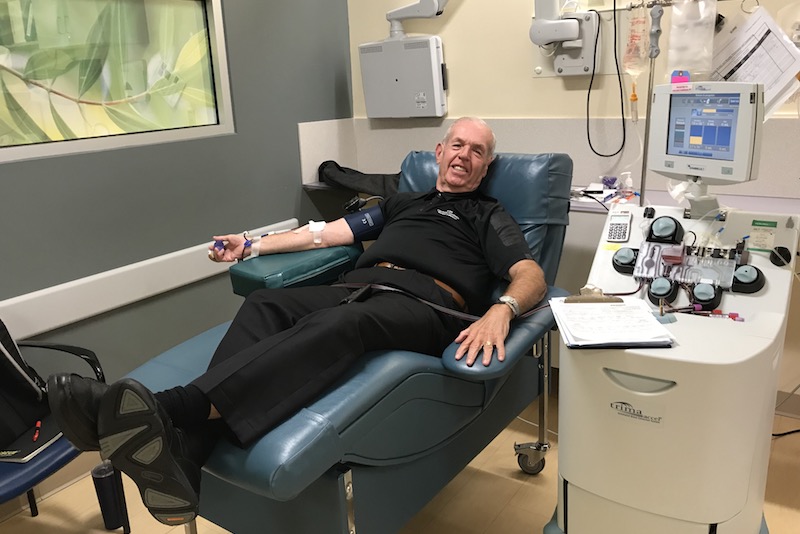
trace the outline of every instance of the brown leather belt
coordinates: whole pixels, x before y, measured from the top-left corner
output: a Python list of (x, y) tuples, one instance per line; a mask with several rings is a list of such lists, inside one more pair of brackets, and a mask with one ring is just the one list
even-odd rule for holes
[[(451, 295), (456, 305), (463, 311), (467, 309), (465, 300), (459, 293), (447, 284), (435, 278), (431, 277), (436, 284)], [(384, 261), (385, 262), (380, 262), (375, 265), (376, 267), (380, 267), (398, 270), (405, 270), (405, 268), (394, 264), (393, 263)]]

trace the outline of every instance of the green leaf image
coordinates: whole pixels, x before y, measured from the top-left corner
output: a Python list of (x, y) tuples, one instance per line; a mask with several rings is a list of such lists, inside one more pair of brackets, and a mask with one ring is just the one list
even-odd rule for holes
[(133, 132), (151, 131), (161, 129), (161, 127), (153, 122), (148, 120), (143, 117), (131, 106), (127, 105), (107, 106), (105, 109), (111, 119), (124, 131)]
[(182, 48), (175, 65), (175, 72), (179, 72), (187, 70), (205, 58), (207, 54), (208, 48), (207, 31), (200, 31), (191, 36)]
[(214, 95), (208, 91), (193, 87), (188, 87), (183, 90), (182, 97), (192, 102), (201, 106), (208, 107), (214, 107), (215, 103)]
[(57, 127), (59, 131), (66, 140), (75, 139), (78, 137), (70, 128), (60, 115), (54, 106), (51, 100), (50, 107), (51, 113)]
[(30, 80), (52, 80), (67, 72), (75, 63), (74, 57), (69, 53), (62, 49), (46, 49), (33, 53), (27, 61), (23, 75)]
[(107, 5), (98, 16), (90, 31), (87, 39), (88, 49), (88, 53), (85, 58), (81, 61), (79, 69), (79, 95), (82, 96), (92, 87), (99, 78), (108, 56), (110, 39), (111, 6)]
[(111, 4), (110, 21), (110, 43), (108, 59), (106, 63), (107, 71), (107, 89), (110, 100), (123, 100), (126, 96), (125, 65), (132, 54), (128, 46), (130, 34), (126, 18), (126, 2), (116, 0)]
[(26, 137), (34, 142), (45, 142), (51, 140), (46, 134), (35, 122), (9, 91), (5, 82), (0, 75), (0, 89), (2, 89), (4, 100), (7, 108), (16, 126)]
[(171, 4), (165, 4), (158, 20), (157, 43), (161, 56), (162, 62), (168, 65), (173, 65), (178, 52), (173, 44), (177, 41), (176, 34), (175, 9)]
[(179, 93), (183, 90), (186, 84), (179, 76), (173, 75), (171, 76), (162, 78), (155, 83), (148, 91), (151, 95), (155, 94), (159, 94), (162, 96), (167, 96)]

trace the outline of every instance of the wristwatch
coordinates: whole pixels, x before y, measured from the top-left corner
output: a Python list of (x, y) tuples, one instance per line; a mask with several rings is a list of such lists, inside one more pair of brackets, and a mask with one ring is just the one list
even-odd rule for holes
[(507, 295), (503, 295), (498, 299), (498, 303), (502, 303), (507, 305), (511, 308), (514, 318), (518, 317), (520, 313), (519, 305), (515, 298), (511, 296)]

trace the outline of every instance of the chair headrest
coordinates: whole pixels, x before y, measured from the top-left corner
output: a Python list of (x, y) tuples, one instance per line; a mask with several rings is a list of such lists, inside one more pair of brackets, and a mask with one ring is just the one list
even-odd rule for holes
[[(572, 160), (568, 155), (557, 153), (529, 154), (498, 153), (490, 166), (478, 190), (498, 200), (519, 224), (568, 224), (568, 210), (572, 171)], [(439, 170), (434, 153), (429, 151), (415, 151), (409, 153), (402, 164), (398, 191), (426, 191), (434, 187)]]

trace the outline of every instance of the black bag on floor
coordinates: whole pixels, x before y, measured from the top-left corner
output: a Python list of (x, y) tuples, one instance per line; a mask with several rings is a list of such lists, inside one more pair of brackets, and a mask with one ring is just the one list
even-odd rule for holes
[(0, 319), (0, 447), (8, 446), (24, 433), (29, 431), (39, 421), (49, 414), (49, 407), (46, 396), (46, 383), (42, 378), (23, 358), (16, 343)]

